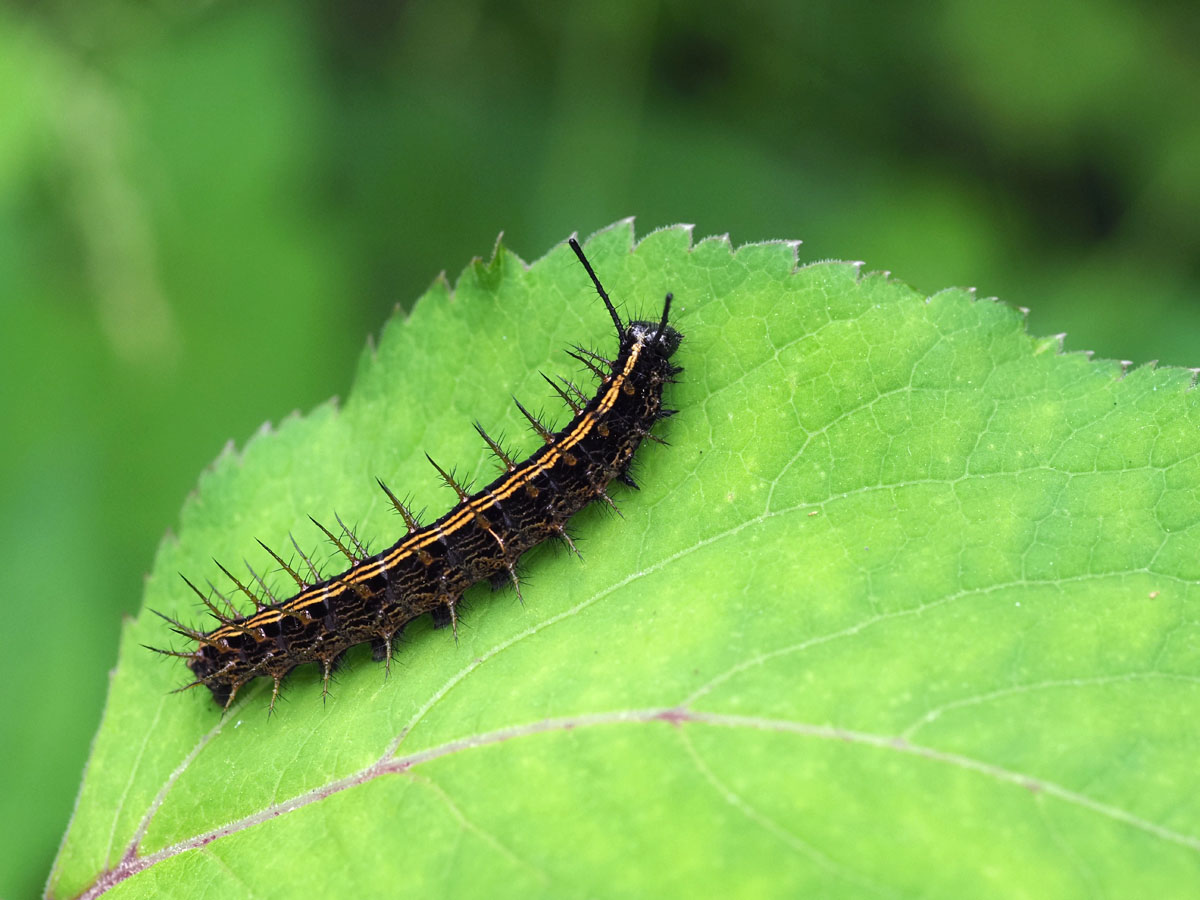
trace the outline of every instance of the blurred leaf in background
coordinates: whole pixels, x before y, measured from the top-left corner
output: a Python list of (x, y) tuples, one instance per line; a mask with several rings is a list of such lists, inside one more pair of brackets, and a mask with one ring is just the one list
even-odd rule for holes
[(1123, 0), (981, 5), (962, 0), (889, 7), (862, 2), (729, 4), (668, 2), (595, 4), (322, 2), (250, 7), (221, 2), (57, 3), (0, 5), (0, 354), (5, 440), (0, 446), (0, 534), (6, 554), (2, 819), (6, 824), (0, 895), (38, 892), (65, 824), (115, 656), (119, 616), (136, 608), (155, 547), (202, 469), (229, 438), (242, 442), (261, 424), (345, 390), (362, 343), (396, 302), (407, 306), (441, 270), (489, 250), (501, 229), (513, 250), (530, 259), (574, 230), (583, 233), (636, 213), (640, 231), (682, 220), (741, 241), (802, 236), (804, 258), (859, 258), (928, 291), (963, 283), (1031, 309), (1033, 333), (1069, 332), (1068, 347), (1141, 362), (1200, 364), (1200, 166), (1200, 74), (1198, 20), (1181, 1), (1148, 7)]

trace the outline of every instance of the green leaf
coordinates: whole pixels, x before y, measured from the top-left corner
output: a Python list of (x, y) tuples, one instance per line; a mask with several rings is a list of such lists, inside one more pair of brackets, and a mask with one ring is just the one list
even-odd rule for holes
[[(652, 233), (634, 247), (632, 222), (620, 222), (587, 243), (599, 276), (628, 313), (653, 314), (674, 290), (684, 376), (667, 397), (682, 412), (662, 427), (671, 447), (648, 444), (638, 453), (641, 490), (616, 493), (623, 519), (593, 507), (573, 520), (584, 561), (546, 546), (527, 556), (524, 607), (512, 592), (473, 588), (459, 642), (423, 623), (409, 630), (390, 678), (358, 647), (323, 705), (316, 671), (297, 671), (274, 718), (261, 682), (223, 719), (206, 693), (167, 694), (186, 681), (184, 666), (140, 648), (171, 641), (163, 622), (145, 612), (127, 625), (105, 715), (48, 892), (61, 898), (113, 883), (113, 896), (591, 896), (674, 895), (1168, 896), (1200, 882), (1200, 461), (1193, 373), (1097, 362), (1026, 334), (1019, 312), (954, 289), (929, 297), (843, 262), (796, 267), (793, 243), (731, 247), (725, 238), (696, 243), (682, 226)], [(286, 421), (218, 460), (185, 506), (178, 538), (165, 540), (146, 588), (145, 607), (203, 621), (178, 573), (217, 578), (212, 558), (270, 569), (254, 538), (282, 547), (291, 532), (307, 551), (321, 543), (307, 516), (340, 513), (379, 549), (402, 532), (372, 480), (376, 474), (438, 513), (454, 501), (422, 457), (491, 475), (471, 420), (535, 447), (508, 395), (552, 405), (537, 370), (572, 375), (566, 344), (612, 347), (611, 326), (571, 252), (562, 245), (529, 268), (505, 250), (469, 266), (452, 290), (442, 279), (366, 353), (349, 400)]]

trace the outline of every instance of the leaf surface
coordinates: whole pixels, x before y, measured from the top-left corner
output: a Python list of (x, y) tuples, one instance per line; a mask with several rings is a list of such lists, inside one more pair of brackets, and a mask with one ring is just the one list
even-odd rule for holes
[[(673, 290), (685, 373), (666, 399), (681, 410), (637, 456), (642, 490), (614, 492), (623, 519), (594, 506), (572, 521), (584, 561), (545, 545), (525, 557), (524, 607), (511, 592), (472, 588), (459, 641), (423, 622), (409, 629), (390, 678), (358, 647), (324, 703), (314, 667), (294, 673), (278, 716), (267, 719), (265, 684), (247, 691), (223, 720), (206, 693), (167, 694), (186, 681), (183, 665), (140, 648), (170, 641), (163, 622), (145, 611), (129, 623), (76, 811), (48, 886), (56, 898), (109, 888), (113, 897), (801, 895), (994, 896), (1176, 895), (1200, 881), (1200, 467), (1197, 396), (1190, 371), (1101, 363), (1026, 334), (1018, 311), (955, 289), (929, 297), (843, 262), (796, 266), (793, 243), (741, 246), (670, 227), (635, 242), (631, 221), (597, 234), (586, 246), (600, 277), (628, 315), (652, 316)], [(146, 586), (145, 606), (201, 624), (197, 603), (177, 574), (218, 578), (211, 558), (271, 569), (254, 538), (329, 554), (307, 516), (344, 518), (378, 550), (403, 532), (373, 480), (378, 475), (436, 515), (453, 503), (423, 455), (489, 480), (492, 466), (469, 423), (476, 419), (530, 452), (535, 446), (508, 394), (557, 410), (537, 372), (577, 376), (561, 348), (576, 342), (609, 350), (612, 328), (571, 252), (563, 245), (529, 267), (503, 249), (466, 269), (452, 289), (441, 280), (365, 354), (350, 397), (286, 421), (218, 459), (184, 508), (178, 538), (165, 540)]]

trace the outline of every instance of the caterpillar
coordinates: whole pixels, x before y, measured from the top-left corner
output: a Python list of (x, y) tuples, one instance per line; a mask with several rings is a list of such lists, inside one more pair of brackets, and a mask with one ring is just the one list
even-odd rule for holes
[(532, 455), (518, 463), (476, 422), (476, 431), (501, 464), (503, 474), (473, 494), (427, 455), (442, 480), (458, 494), (458, 504), (434, 522), (425, 526), (382, 480), (376, 480), (406, 525), (406, 534), (382, 552), (371, 554), (339, 518), (340, 534), (311, 519), (350, 564), (344, 572), (324, 579), (303, 551), (304, 574), (264, 544), (264, 548), (296, 584), (296, 594), (278, 601), (251, 569), (263, 596), (217, 562), (234, 589), (253, 604), (254, 611), (244, 615), (219, 591), (206, 594), (184, 577), (218, 626), (202, 632), (158, 611), (175, 633), (196, 644), (186, 651), (148, 647), (155, 652), (184, 660), (194, 679), (178, 691), (205, 686), (222, 710), (228, 710), (242, 686), (262, 676), (274, 680), (268, 714), (273, 713), (285, 675), (298, 666), (314, 663), (321, 667), (323, 697), (327, 697), (330, 676), (341, 656), (352, 646), (370, 642), (374, 657), (389, 673), (396, 640), (411, 621), (430, 612), (436, 627), (451, 626), (457, 639), (458, 604), (466, 588), (488, 579), (495, 588), (510, 583), (521, 597), (517, 565), (524, 552), (549, 539), (559, 539), (578, 554), (565, 526), (571, 517), (594, 502), (613, 504), (607, 489), (614, 480), (636, 488), (628, 468), (645, 438), (662, 441), (650, 432), (655, 423), (677, 412), (662, 406), (663, 390), (683, 370), (671, 362), (683, 336), (668, 323), (673, 294), (667, 293), (659, 321), (623, 320), (576, 239), (568, 240), (617, 328), (618, 348), (614, 360), (578, 346), (566, 352), (600, 380), (590, 400), (572, 382), (544, 377), (574, 413), (569, 425), (554, 433), (517, 401), (517, 407), (544, 443)]

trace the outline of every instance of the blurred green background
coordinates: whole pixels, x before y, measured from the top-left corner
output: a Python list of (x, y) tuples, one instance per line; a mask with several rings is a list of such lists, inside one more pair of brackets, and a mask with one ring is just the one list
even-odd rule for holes
[(397, 303), (407, 307), (443, 268), (453, 277), (472, 256), (489, 254), (498, 232), (527, 260), (568, 236), (637, 214), (639, 231), (684, 220), (739, 242), (802, 237), (801, 259), (854, 258), (928, 291), (963, 284), (1029, 309), (1034, 333), (1070, 332), (1066, 346), (1139, 362), (1200, 366), (1200, 18), (1185, 0), (1147, 6), (1130, 0), (873, 3), (626, 2), (570, 4), (444, 0), (393, 5), (368, 1), (267, 4), (61, 1), (0, 5), (0, 407), (0, 545), (4, 554), (0, 816), (0, 896), (38, 894), (66, 824), (115, 658), (120, 618), (138, 609), (142, 575), (201, 470), (231, 437), (241, 444), (261, 424), (347, 391), (359, 351)]

